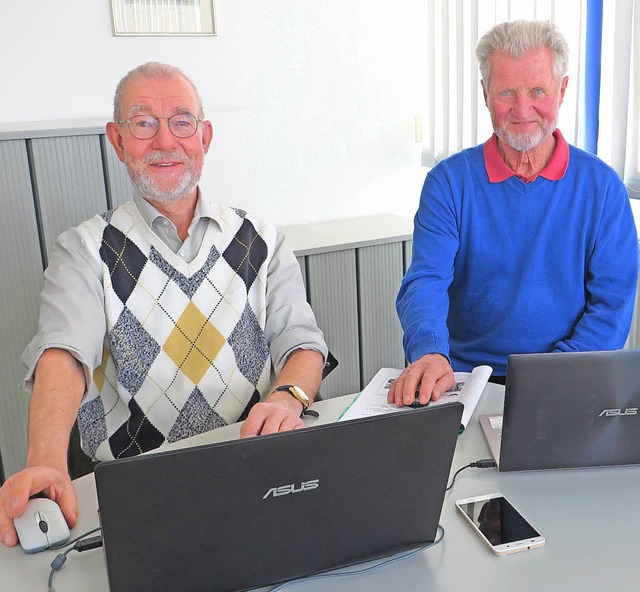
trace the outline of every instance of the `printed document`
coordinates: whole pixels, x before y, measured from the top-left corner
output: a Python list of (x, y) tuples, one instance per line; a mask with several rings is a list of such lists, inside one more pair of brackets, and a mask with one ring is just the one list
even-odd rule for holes
[[(401, 373), (401, 369), (382, 368), (372, 379), (340, 417), (339, 421), (372, 416), (385, 413), (404, 412), (412, 410), (412, 407), (398, 407), (387, 402), (387, 396), (390, 385)], [(491, 366), (478, 366), (471, 372), (454, 372), (456, 384), (451, 390), (446, 392), (436, 401), (430, 401), (428, 406), (435, 406), (450, 402), (458, 401), (465, 405), (461, 421), (460, 434), (466, 428), (491, 374), (492, 370)]]

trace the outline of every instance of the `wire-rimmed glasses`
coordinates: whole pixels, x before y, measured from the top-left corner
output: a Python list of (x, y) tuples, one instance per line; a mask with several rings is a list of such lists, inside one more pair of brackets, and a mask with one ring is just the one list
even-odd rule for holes
[(168, 124), (169, 129), (174, 136), (180, 138), (188, 138), (194, 135), (198, 128), (198, 124), (203, 121), (198, 119), (193, 115), (189, 113), (179, 113), (170, 117), (162, 116), (156, 117), (149, 115), (142, 114), (133, 116), (130, 119), (117, 121), (114, 123), (123, 124), (127, 124), (130, 133), (137, 139), (146, 140), (153, 138), (158, 132), (160, 125), (160, 119), (166, 119)]

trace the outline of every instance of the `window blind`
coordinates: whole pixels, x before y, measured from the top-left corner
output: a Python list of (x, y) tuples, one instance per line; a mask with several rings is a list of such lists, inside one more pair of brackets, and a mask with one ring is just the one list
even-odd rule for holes
[(576, 144), (579, 140), (581, 125), (579, 98), (582, 79), (580, 72), (584, 24), (584, 0), (537, 0), (529, 2), (518, 0), (430, 0), (428, 15), (427, 57), (429, 86), (427, 96), (426, 115), (423, 119), (423, 164), (431, 166), (443, 158), (464, 148), (484, 142), (492, 133), (491, 121), (483, 99), (475, 51), (478, 39), (494, 25), (502, 21), (523, 19), (555, 21), (570, 45), (569, 84), (563, 105), (560, 110), (559, 127), (569, 142)]

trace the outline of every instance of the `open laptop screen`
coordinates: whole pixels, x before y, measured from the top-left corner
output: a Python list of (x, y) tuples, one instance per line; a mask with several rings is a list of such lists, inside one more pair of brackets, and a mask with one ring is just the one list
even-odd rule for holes
[(499, 467), (501, 471), (622, 465), (640, 463), (640, 367), (640, 350), (624, 350), (513, 355), (509, 357)]
[(216, 592), (247, 589), (298, 577), (419, 546), (434, 541), (462, 412), (460, 403), (301, 429), (296, 431), (100, 463), (95, 472), (109, 582), (112, 592), (135, 590), (180, 590)]

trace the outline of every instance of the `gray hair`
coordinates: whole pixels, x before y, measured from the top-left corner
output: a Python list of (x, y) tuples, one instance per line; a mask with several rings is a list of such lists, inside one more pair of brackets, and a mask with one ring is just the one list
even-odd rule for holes
[(503, 52), (515, 58), (520, 58), (530, 51), (543, 47), (549, 48), (553, 55), (554, 77), (559, 85), (568, 71), (569, 53), (569, 47), (563, 35), (554, 23), (550, 21), (533, 21), (517, 20), (519, 21), (504, 22), (496, 25), (481, 38), (477, 45), (476, 54), (483, 83), (488, 88), (490, 72), (489, 59), (492, 52), (496, 51)]
[(114, 121), (120, 121), (123, 115), (121, 112), (120, 106), (122, 95), (126, 86), (132, 78), (139, 76), (147, 78), (179, 76), (189, 83), (193, 89), (197, 99), (199, 111), (198, 116), (201, 120), (204, 116), (202, 101), (195, 85), (188, 76), (178, 68), (173, 66), (157, 62), (148, 62), (135, 68), (127, 73), (120, 81), (116, 89), (114, 97)]

